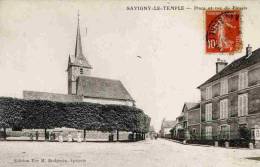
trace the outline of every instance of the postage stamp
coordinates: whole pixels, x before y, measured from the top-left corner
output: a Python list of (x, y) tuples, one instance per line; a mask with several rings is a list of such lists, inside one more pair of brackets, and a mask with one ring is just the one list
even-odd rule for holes
[(239, 10), (220, 10), (216, 11), (208, 10), (210, 11), (206, 11), (206, 53), (232, 53), (240, 51), (242, 47), (241, 32), (241, 14)]

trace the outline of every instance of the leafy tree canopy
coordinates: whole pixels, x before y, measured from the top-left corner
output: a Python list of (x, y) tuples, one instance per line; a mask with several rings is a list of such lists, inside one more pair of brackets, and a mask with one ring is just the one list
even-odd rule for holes
[(0, 97), (0, 127), (18, 127), (30, 129), (50, 129), (58, 127), (62, 127), (91, 130), (108, 131), (118, 130), (140, 132), (148, 132), (150, 124), (150, 117), (145, 114), (142, 110), (135, 107), (126, 106), (122, 105), (105, 105), (90, 103), (83, 102), (75, 103), (68, 103), (56, 102), (41, 100), (28, 100), (4, 97)]

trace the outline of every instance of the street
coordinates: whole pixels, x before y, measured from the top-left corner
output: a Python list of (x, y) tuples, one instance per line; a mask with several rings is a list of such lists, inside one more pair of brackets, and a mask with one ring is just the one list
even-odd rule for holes
[(255, 157), (260, 156), (260, 150), (238, 149), (231, 149), (200, 146), (185, 145), (162, 139), (156, 140), (149, 140), (133, 143), (96, 143), (92, 142), (82, 143), (69, 143), (35, 142), (24, 142), (18, 141), (0, 142), (0, 167), (17, 166), (21, 167), (34, 166), (49, 166), (53, 167), (57, 166), (75, 166), (98, 167), (132, 167), (136, 166), (141, 167), (212, 167), (221, 167), (225, 166), (229, 167), (238, 166), (248, 167), (255, 166), (260, 166), (260, 161), (251, 160), (245, 159), (248, 157)]

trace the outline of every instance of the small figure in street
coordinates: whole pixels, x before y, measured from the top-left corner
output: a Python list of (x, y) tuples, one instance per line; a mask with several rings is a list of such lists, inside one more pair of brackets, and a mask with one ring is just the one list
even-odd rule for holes
[(52, 132), (50, 132), (50, 141), (54, 141), (54, 133)]
[(56, 135), (53, 131), (53, 141), (57, 140), (56, 139)]
[(63, 142), (63, 137), (61, 132), (58, 137), (59, 142)]
[(48, 130), (46, 133), (46, 140), (50, 140), (50, 134)]
[(33, 141), (33, 134), (31, 132), (29, 135), (31, 141)]
[(38, 141), (39, 136), (39, 132), (37, 130), (36, 132), (36, 141)]
[(81, 133), (79, 131), (77, 134), (77, 142), (82, 142), (81, 135)]
[(73, 141), (71, 133), (69, 131), (68, 138), (68, 142), (72, 142)]

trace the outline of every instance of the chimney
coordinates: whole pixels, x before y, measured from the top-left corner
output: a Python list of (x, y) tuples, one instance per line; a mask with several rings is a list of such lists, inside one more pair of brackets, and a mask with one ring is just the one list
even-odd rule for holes
[(218, 58), (216, 64), (216, 73), (218, 73), (225, 68), (228, 64), (225, 60), (222, 60)]
[(249, 43), (248, 46), (246, 48), (246, 52), (247, 58), (251, 56), (252, 54), (252, 48)]

